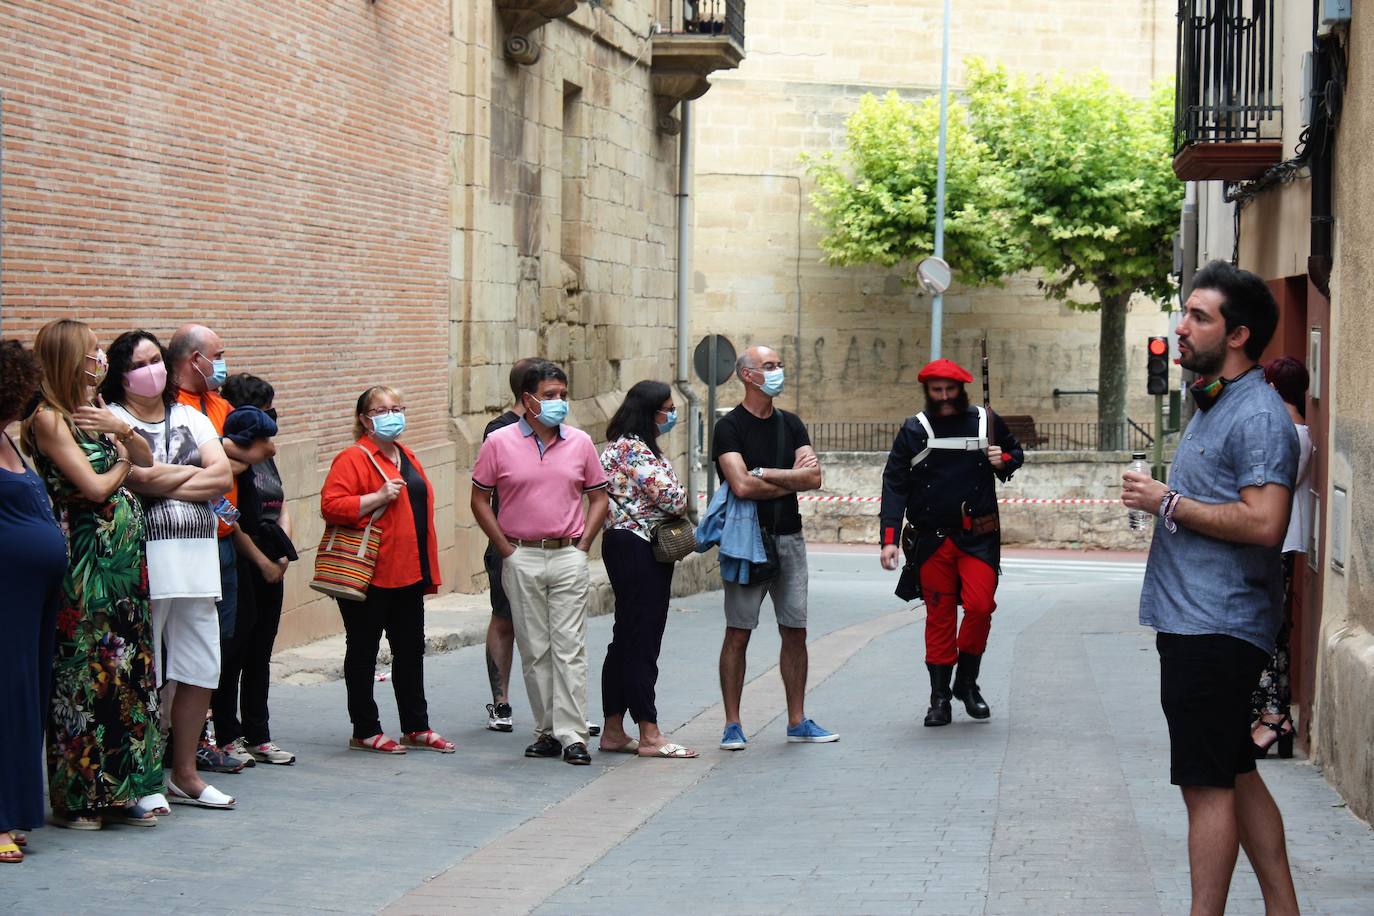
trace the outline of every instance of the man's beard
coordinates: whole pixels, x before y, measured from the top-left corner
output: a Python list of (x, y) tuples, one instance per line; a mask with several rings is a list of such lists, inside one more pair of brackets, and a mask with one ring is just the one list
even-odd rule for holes
[(953, 405), (955, 415), (965, 412), (969, 406), (969, 400), (967, 392), (961, 387), (959, 394), (954, 398), (944, 401), (937, 401), (931, 398), (928, 392), (926, 393), (925, 412), (929, 415), (938, 416), (945, 405)]
[(1219, 374), (1224, 364), (1226, 355), (1226, 344), (1224, 338), (1213, 350), (1187, 349), (1180, 354), (1180, 364), (1183, 368), (1205, 377), (1212, 377)]

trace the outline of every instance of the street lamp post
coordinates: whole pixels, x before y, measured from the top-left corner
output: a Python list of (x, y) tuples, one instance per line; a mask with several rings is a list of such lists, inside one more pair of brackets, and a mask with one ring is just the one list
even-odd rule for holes
[[(935, 236), (934, 241), (934, 257), (944, 259), (944, 226), (946, 183), (948, 102), (948, 82), (951, 6), (951, 0), (944, 0), (943, 36), (940, 95), (940, 116), (938, 142)], [(934, 294), (932, 301), (931, 326), (931, 361), (941, 358), (942, 323), (943, 319), (943, 290)]]

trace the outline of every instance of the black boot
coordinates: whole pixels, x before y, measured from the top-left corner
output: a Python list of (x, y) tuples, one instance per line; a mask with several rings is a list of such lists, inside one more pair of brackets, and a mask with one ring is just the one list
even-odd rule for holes
[(926, 663), (930, 676), (932, 690), (929, 708), (924, 720), (925, 727), (931, 727), (948, 725), (952, 721), (951, 696), (950, 682), (955, 666)]
[(986, 719), (990, 717), (990, 709), (981, 694), (976, 683), (980, 668), (981, 655), (959, 652), (958, 665), (952, 688), (952, 695), (964, 703), (967, 714), (974, 719)]

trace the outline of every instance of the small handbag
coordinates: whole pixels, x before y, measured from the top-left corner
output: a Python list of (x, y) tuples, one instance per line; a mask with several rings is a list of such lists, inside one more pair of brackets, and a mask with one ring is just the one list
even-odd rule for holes
[[(697, 544), (694, 525), (684, 517), (672, 517), (658, 523), (648, 529), (651, 551), (656, 561), (664, 563), (674, 563), (695, 552)], [(611, 497), (641, 529), (645, 528), (644, 523), (612, 494)]]
[[(310, 588), (337, 599), (363, 602), (374, 574), (380, 546), (381, 534), (375, 523), (388, 506), (383, 505), (370, 514), (364, 526), (330, 524), (326, 528), (315, 556), (315, 569)], [(367, 455), (368, 459), (384, 480), (391, 480), (367, 450), (355, 445)]]

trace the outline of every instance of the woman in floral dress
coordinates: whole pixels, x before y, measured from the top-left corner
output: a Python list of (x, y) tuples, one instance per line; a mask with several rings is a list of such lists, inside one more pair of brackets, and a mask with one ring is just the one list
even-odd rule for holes
[[(607, 427), (608, 445), (600, 458), (607, 477), (610, 505), (603, 542), (603, 559), (616, 600), (612, 638), (602, 670), (602, 696), (604, 719), (600, 750), (666, 758), (693, 758), (698, 752), (669, 741), (659, 730), (655, 701), (659, 654), (666, 623), (674, 566), (654, 559), (649, 533), (656, 524), (686, 512), (687, 494), (658, 445), (658, 437), (670, 431), (677, 419), (669, 385), (648, 379), (634, 384)], [(637, 743), (626, 734), (623, 719), (627, 711), (640, 729)]]
[(144, 519), (138, 500), (122, 486), (133, 465), (150, 467), (153, 459), (146, 443), (133, 429), (90, 400), (106, 369), (105, 357), (88, 325), (65, 318), (43, 326), (33, 348), (44, 369), (39, 407), (23, 426), (23, 439), (43, 478), (69, 545), (69, 567), (61, 585), (47, 741), (49, 795), (55, 824), (75, 829), (98, 830), (107, 819), (142, 826), (156, 825), (156, 818), (138, 805), (138, 798), (160, 792), (163, 781), (144, 544)]

